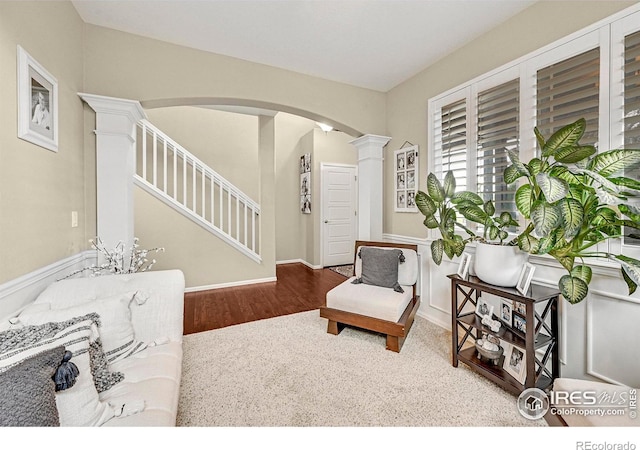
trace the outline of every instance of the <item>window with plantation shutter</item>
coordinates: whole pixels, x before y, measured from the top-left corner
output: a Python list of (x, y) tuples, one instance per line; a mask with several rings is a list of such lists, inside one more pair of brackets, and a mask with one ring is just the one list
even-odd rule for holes
[(560, 128), (581, 118), (585, 118), (587, 122), (586, 132), (580, 142), (584, 145), (598, 145), (598, 140), (600, 52), (599, 47), (541, 69), (537, 73), (537, 108), (536, 124), (542, 135), (548, 137)]
[(515, 216), (516, 208), (514, 198), (517, 184), (506, 185), (503, 176), (504, 170), (510, 163), (507, 153), (507, 149), (519, 154), (519, 80), (515, 79), (479, 93), (477, 99), (477, 148), (476, 152), (477, 168), (477, 192), (485, 201), (492, 200), (498, 212), (509, 211)]
[(457, 186), (458, 190), (467, 190), (467, 113), (466, 98), (444, 106), (441, 109), (439, 129), (436, 128), (436, 141), (440, 146), (441, 166), (440, 175), (441, 180), (448, 171), (453, 171), (457, 182)]
[[(624, 92), (624, 147), (629, 149), (634, 148), (640, 148), (640, 32), (636, 32), (625, 37)], [(626, 171), (625, 176), (636, 180), (640, 180), (640, 169), (637, 168), (631, 171)], [(627, 234), (624, 239), (625, 245), (640, 245), (640, 239), (634, 239)]]

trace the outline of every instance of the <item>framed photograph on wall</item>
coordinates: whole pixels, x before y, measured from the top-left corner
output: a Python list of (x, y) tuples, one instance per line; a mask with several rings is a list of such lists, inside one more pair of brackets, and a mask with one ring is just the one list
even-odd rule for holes
[(306, 153), (300, 157), (300, 209), (303, 214), (311, 214), (311, 153)]
[(17, 46), (17, 58), (18, 120), (18, 137), (22, 139), (47, 149), (58, 152), (58, 82), (51, 74), (20, 46)]
[(396, 212), (419, 212), (415, 202), (415, 194), (419, 186), (418, 181), (419, 166), (418, 161), (418, 145), (410, 145), (395, 151), (394, 156), (395, 165), (394, 176), (395, 196), (396, 200), (395, 209)]

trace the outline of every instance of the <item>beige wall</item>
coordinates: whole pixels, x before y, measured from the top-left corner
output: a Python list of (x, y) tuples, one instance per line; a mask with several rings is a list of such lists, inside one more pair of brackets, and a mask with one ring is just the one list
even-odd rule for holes
[(86, 89), (88, 93), (139, 100), (146, 107), (162, 99), (184, 99), (201, 98), (238, 99), (274, 105), (282, 105), (283, 111), (290, 108), (308, 112), (311, 119), (316, 120), (330, 119), (358, 132), (382, 134), (385, 129), (385, 94), (229, 57), (208, 53), (87, 24), (86, 31), (85, 71)]
[[(87, 249), (85, 193), (84, 144), (84, 118), (83, 105), (76, 93), (83, 90), (83, 23), (69, 2), (4, 2), (0, 3), (0, 121), (0, 237), (0, 283), (7, 281)], [(17, 44), (21, 46), (57, 79), (59, 92), (59, 149), (57, 153), (17, 138)], [(71, 229), (71, 211), (79, 211), (79, 226)]]
[[(427, 105), (430, 98), (501, 66), (583, 28), (635, 3), (612, 1), (541, 1), (450, 55), (388, 92), (387, 99), (387, 135), (394, 138), (386, 147), (385, 180), (393, 180), (393, 151), (399, 149), (406, 140), (420, 146), (420, 185), (422, 190), (426, 189), (428, 159), (432, 156), (427, 154)], [(420, 214), (395, 213), (393, 202), (394, 196), (393, 183), (385, 182), (384, 232), (423, 238), (427, 233)]]

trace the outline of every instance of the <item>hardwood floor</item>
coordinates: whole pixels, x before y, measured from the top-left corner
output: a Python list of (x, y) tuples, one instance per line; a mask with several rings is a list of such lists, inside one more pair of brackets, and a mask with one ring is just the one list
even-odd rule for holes
[(190, 293), (185, 293), (184, 330), (185, 335), (252, 321), (317, 309), (325, 304), (325, 293), (344, 281), (345, 277), (328, 269), (313, 270), (300, 263), (278, 265), (276, 269), (277, 282), (273, 282)]

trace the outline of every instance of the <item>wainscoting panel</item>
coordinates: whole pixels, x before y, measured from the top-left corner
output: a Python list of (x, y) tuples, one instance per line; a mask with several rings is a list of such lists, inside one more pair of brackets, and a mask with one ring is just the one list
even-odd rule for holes
[(640, 347), (638, 343), (640, 339), (640, 329), (638, 325), (640, 317), (640, 304), (635, 301), (608, 297), (591, 293), (587, 306), (587, 373), (608, 382), (628, 385), (636, 387), (640, 386)]

